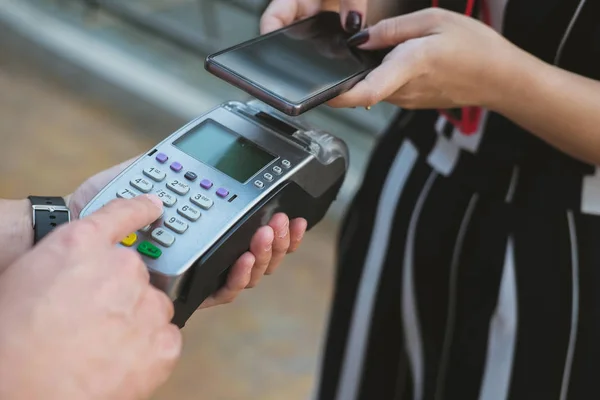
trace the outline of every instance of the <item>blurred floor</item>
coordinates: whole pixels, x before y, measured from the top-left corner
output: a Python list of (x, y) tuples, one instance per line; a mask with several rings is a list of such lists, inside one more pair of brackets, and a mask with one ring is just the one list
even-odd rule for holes
[[(184, 329), (185, 345), (183, 358), (171, 380), (160, 391), (154, 399), (175, 400), (231, 399), (292, 400), (310, 398), (321, 339), (324, 331), (332, 281), (333, 247), (337, 227), (330, 221), (325, 221), (306, 237), (304, 245), (298, 253), (289, 257), (275, 275), (264, 279), (258, 287), (247, 291), (232, 304), (198, 312)], [(81, 81), (77, 71), (63, 72), (64, 81), (43, 72), (36, 64), (35, 59), (20, 58), (20, 54), (11, 54), (11, 47), (17, 49), (21, 45), (0, 40), (2, 55), (0, 63), (0, 198), (21, 198), (30, 194), (64, 194), (73, 190), (88, 176), (147, 149), (179, 122), (170, 120), (143, 122), (134, 115), (154, 115), (142, 103), (121, 101), (113, 103), (93, 97), (103, 90), (86, 89), (87, 82)], [(7, 38), (0, 27), (0, 39)]]

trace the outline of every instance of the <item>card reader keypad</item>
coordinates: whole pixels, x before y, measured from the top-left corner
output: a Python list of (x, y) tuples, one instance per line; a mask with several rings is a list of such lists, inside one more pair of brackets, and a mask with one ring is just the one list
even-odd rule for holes
[[(213, 183), (207, 179), (203, 179), (198, 186), (198, 191), (192, 192), (192, 182), (196, 180), (197, 174), (189, 170), (185, 175), (185, 179), (177, 179), (176, 174), (182, 169), (182, 165), (175, 160), (166, 171), (162, 167), (148, 166), (142, 170), (142, 174), (134, 176), (130, 183), (130, 187), (124, 187), (115, 194), (117, 198), (132, 199), (142, 193), (154, 193), (162, 200), (166, 209), (176, 207), (176, 214), (169, 212), (161, 217), (163, 226), (159, 226), (155, 223), (144, 227), (126, 237), (121, 244), (127, 247), (137, 246), (137, 251), (148, 258), (157, 259), (163, 254), (158, 246), (169, 248), (175, 245), (178, 236), (186, 233), (189, 229), (191, 224), (196, 223), (202, 215), (202, 211), (209, 211), (214, 205), (214, 200), (210, 196), (209, 192), (218, 197), (225, 198), (229, 197), (229, 190), (223, 187), (213, 188)], [(170, 158), (165, 154), (161, 153), (155, 158), (158, 163), (163, 164)], [(170, 180), (168, 169), (172, 169)], [(146, 241), (138, 234), (144, 236)]]
[[(115, 195), (119, 198), (130, 199), (137, 196), (141, 193), (154, 193), (162, 200), (166, 209), (175, 208), (176, 214), (172, 211), (161, 217), (163, 226), (159, 226), (155, 223), (144, 227), (138, 231), (146, 240), (134, 233), (128, 236), (121, 242), (124, 246), (131, 247), (137, 244), (137, 251), (148, 258), (157, 259), (162, 255), (162, 251), (157, 245), (168, 249), (176, 244), (177, 236), (185, 234), (189, 230), (190, 226), (200, 220), (202, 213), (210, 210), (216, 204), (210, 194), (226, 200), (231, 193), (227, 188), (215, 186), (211, 180), (205, 178), (194, 184), (199, 175), (188, 170), (182, 180), (176, 177), (183, 168), (181, 163), (173, 161), (165, 171), (160, 164), (165, 164), (169, 157), (165, 154), (161, 153), (156, 156), (156, 165), (150, 165), (143, 169), (142, 174), (136, 175), (130, 182), (130, 187), (123, 187)], [(261, 190), (271, 183), (286, 170), (291, 168), (291, 163), (286, 159), (272, 165), (260, 175), (253, 182), (254, 187)], [(198, 190), (191, 189), (197, 185)]]

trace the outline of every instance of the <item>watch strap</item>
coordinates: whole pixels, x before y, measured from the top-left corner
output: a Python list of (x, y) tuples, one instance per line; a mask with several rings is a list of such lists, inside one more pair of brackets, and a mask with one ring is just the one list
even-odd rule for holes
[(34, 239), (34, 244), (39, 242), (44, 237), (57, 227), (63, 224), (70, 222), (71, 216), (70, 211), (62, 197), (55, 197), (29, 196), (28, 198), (32, 204)]

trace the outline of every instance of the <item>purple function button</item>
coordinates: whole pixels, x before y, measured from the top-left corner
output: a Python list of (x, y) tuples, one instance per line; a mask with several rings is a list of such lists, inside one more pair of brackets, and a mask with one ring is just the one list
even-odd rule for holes
[(173, 171), (178, 172), (182, 170), (183, 166), (178, 162), (173, 162), (170, 167)]
[(168, 156), (166, 154), (162, 153), (158, 153), (156, 157), (156, 160), (161, 163), (165, 163), (168, 159)]
[(200, 182), (200, 186), (205, 189), (210, 189), (213, 185), (213, 184), (210, 180), (206, 179), (204, 179)]
[(227, 189), (223, 188), (219, 188), (216, 192), (216, 193), (219, 197), (224, 198), (228, 196), (229, 192)]

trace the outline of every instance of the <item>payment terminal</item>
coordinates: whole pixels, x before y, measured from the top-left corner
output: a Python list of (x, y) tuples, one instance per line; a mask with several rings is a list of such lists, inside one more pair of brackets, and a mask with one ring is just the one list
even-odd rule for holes
[(302, 217), (308, 220), (308, 230), (321, 220), (338, 194), (348, 167), (348, 151), (344, 142), (328, 133), (310, 127), (296, 118), (292, 119), (265, 104), (255, 100), (245, 103), (232, 101), (224, 103), (187, 124), (146, 153), (109, 183), (82, 211), (82, 218), (116, 198), (130, 198), (145, 193), (157, 194), (164, 203), (164, 213), (160, 219), (123, 239), (119, 245), (133, 249), (141, 254), (150, 272), (152, 284), (166, 293), (174, 301), (175, 311), (173, 322), (181, 328), (202, 302), (224, 284), (230, 267), (249, 247), (251, 239), (258, 228), (266, 224), (276, 212), (284, 212), (291, 218)]

